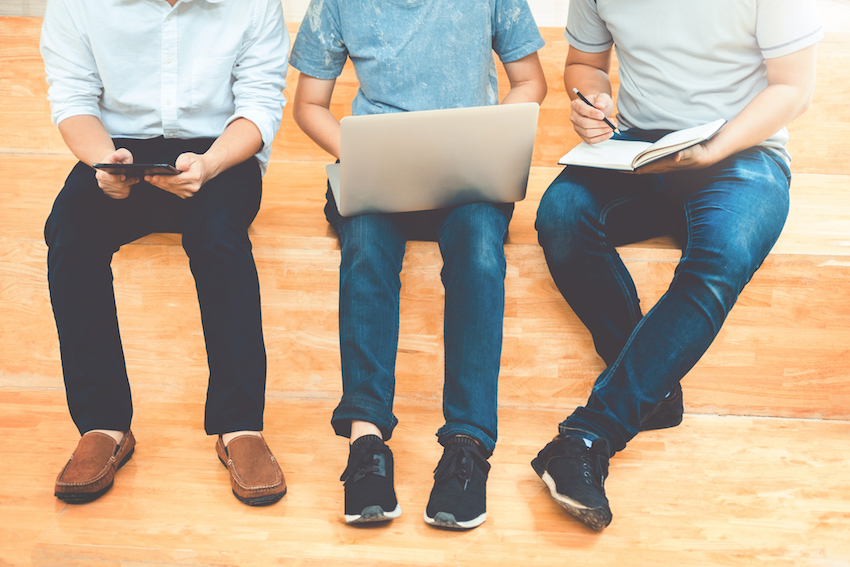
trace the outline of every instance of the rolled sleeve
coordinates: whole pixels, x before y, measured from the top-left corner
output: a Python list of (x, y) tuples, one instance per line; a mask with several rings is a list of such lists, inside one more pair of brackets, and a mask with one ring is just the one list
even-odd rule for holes
[(291, 64), (302, 73), (319, 79), (328, 80), (337, 78), (341, 73), (348, 56), (348, 50), (342, 39), (339, 20), (339, 10), (336, 4), (323, 0), (312, 0), (300, 27), (294, 45), (291, 56)]
[(100, 118), (100, 100), (103, 90), (103, 86), (91, 48), (74, 11), (69, 8), (64, 0), (55, 0), (47, 4), (41, 32), (40, 49), (45, 66), (48, 87), (48, 98), (51, 108), (51, 119), (55, 125), (70, 117), (80, 115), (90, 115)]
[(268, 0), (264, 5), (264, 9), (258, 11), (255, 25), (247, 34), (248, 39), (237, 57), (233, 72), (234, 77), (233, 90), (235, 109), (233, 114), (226, 122), (227, 126), (238, 118), (244, 118), (252, 122), (258, 129), (262, 137), (264, 148), (258, 155), (263, 163), (267, 161), (272, 142), (281, 124), (283, 107), (287, 103), (283, 93), (286, 84), (287, 58), (289, 47), (289, 35), (284, 22), (280, 0)]
[(523, 58), (541, 49), (545, 44), (534, 19), (526, 0), (499, 0), (496, 4), (493, 26), (494, 31), (493, 40), (493, 49), (503, 63), (509, 63)]

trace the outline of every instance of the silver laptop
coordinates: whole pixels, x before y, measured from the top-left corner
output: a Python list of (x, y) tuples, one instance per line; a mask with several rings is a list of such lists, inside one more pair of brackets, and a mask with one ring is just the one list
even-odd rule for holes
[(515, 202), (523, 199), (526, 192), (539, 109), (535, 102), (505, 105), (344, 117), (341, 122), (341, 163), (327, 166), (328, 177), (340, 214), (346, 216), (377, 212), (384, 213), (431, 210), (474, 202)]

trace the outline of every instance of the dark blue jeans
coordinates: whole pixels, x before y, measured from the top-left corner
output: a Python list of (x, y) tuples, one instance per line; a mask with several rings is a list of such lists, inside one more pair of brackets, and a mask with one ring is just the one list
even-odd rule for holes
[[(133, 186), (129, 198), (117, 201), (105, 195), (96, 183), (93, 169), (79, 162), (72, 171), (56, 200), (45, 227), (45, 237), (48, 247), (48, 281), (58, 332), (68, 402), (71, 415), (81, 434), (93, 429), (128, 430), (133, 413), (131, 395), (118, 326), (110, 265), (113, 254), (122, 246), (152, 232), (180, 232), (196, 283), (210, 371), (204, 427), (209, 435), (241, 430), (262, 430), (266, 368), (266, 359), (261, 324), (258, 279), (247, 230), (259, 210), (262, 182), (258, 163), (254, 157), (209, 181), (195, 196), (185, 200), (143, 182)], [(117, 147), (126, 147), (133, 153), (135, 163), (158, 162), (173, 163), (179, 154), (189, 151), (203, 154), (214, 140), (159, 140), (115, 140)]]
[[(589, 437), (604, 436), (616, 452), (638, 433), (642, 418), (683, 378), (710, 346), (739, 295), (778, 238), (788, 213), (790, 176), (788, 166), (771, 151), (754, 148), (735, 155), (707, 169), (646, 176), (590, 168), (567, 167), (551, 185), (540, 202), (536, 226), (554, 282), (576, 314), (590, 330), (596, 349), (608, 366), (597, 379), (587, 404), (576, 409), (561, 425), (561, 431), (577, 430)], [(672, 232), (687, 242), (669, 289), (646, 315), (642, 315), (634, 285), (615, 247)]]
[(505, 268), (504, 241), (513, 209), (512, 203), (500, 205), (477, 203), (444, 210), (391, 214), (368, 214), (352, 217), (341, 217), (328, 190), (327, 218), (340, 240), (341, 251), (339, 317), (343, 396), (332, 417), (332, 424), (337, 434), (348, 438), (352, 420), (368, 421), (380, 429), (385, 439), (389, 439), (397, 422), (392, 410), (395, 385), (395, 364), (398, 345), (400, 274), (406, 241), (410, 239), (437, 240), (444, 260), (441, 276), (445, 291), (444, 336), (445, 360), (443, 411), (446, 422), (437, 433), (441, 442), (456, 434), (466, 434), (478, 439), (491, 453), (497, 440), (497, 386), (502, 342)]

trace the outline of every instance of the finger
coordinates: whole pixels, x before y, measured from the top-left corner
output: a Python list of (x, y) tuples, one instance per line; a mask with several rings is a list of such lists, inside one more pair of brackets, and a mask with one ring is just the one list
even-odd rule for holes
[(604, 114), (602, 110), (593, 106), (589, 106), (582, 101), (574, 101), (572, 105), (572, 113), (577, 116), (600, 121), (604, 118)]
[(613, 132), (609, 127), (606, 132), (589, 137), (585, 140), (592, 144), (597, 144), (610, 139), (613, 135)]
[(608, 125), (603, 122), (594, 121), (590, 127), (577, 126), (575, 129), (581, 136), (588, 138), (598, 138), (602, 137), (606, 139), (611, 137), (613, 134), (613, 130)]
[(179, 155), (175, 163), (175, 167), (180, 170), (184, 172), (189, 171), (198, 158), (197, 154), (191, 153), (184, 153)]
[(133, 157), (131, 153), (128, 149), (124, 148), (120, 148), (111, 154), (109, 162), (112, 163), (126, 163), (128, 164), (133, 163)]
[(604, 112), (608, 109), (613, 107), (613, 99), (606, 93), (600, 93), (594, 101), (594, 106)]

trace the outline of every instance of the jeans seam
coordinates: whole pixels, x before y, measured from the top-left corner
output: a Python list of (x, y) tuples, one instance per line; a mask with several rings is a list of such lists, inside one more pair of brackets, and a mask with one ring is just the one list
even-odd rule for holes
[[(623, 278), (616, 268), (616, 264), (611, 260), (611, 254), (606, 252), (606, 245), (600, 241), (600, 246), (604, 255), (606, 263), (613, 274), (616, 281), (620, 289), (622, 296), (631, 301), (631, 298), (628, 287), (625, 283)], [(606, 226), (607, 218), (608, 214), (615, 208), (637, 199), (625, 197), (608, 203), (602, 210), (599, 219), (602, 224)], [(627, 304), (628, 313), (633, 326), (637, 325), (642, 317), (635, 317), (633, 305)], [(627, 303), (632, 303), (628, 300)]]

